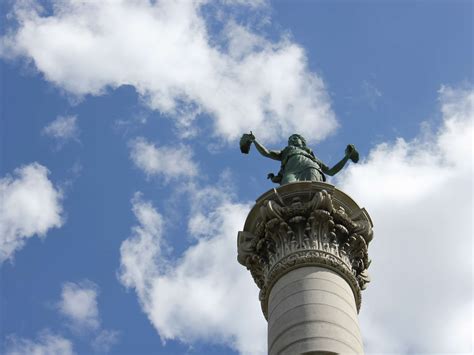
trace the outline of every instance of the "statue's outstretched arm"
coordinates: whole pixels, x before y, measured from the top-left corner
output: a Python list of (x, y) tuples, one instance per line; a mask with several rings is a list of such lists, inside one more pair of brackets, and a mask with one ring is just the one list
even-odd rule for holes
[(321, 164), (321, 168), (324, 174), (331, 176), (333, 176), (339, 172), (345, 165), (349, 159), (349, 158), (350, 157), (346, 156), (342, 159), (335, 165), (331, 168), (323, 164)]
[(272, 159), (281, 161), (281, 151), (270, 150), (265, 147), (256, 140), (254, 138), (253, 142), (258, 152), (264, 156)]
[(342, 159), (335, 165), (331, 168), (330, 168), (323, 164), (321, 164), (321, 168), (323, 172), (324, 173), (330, 176), (333, 176), (339, 172), (345, 165), (349, 159), (354, 162), (357, 163), (359, 159), (359, 154), (356, 149), (353, 145), (348, 145), (345, 151), (345, 155), (343, 159)]

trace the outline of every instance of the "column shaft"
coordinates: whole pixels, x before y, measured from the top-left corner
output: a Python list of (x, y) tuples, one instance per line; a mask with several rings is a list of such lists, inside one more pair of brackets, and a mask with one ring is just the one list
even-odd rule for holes
[(353, 292), (345, 280), (334, 271), (316, 266), (306, 266), (291, 271), (282, 276), (271, 289), (269, 298), (268, 311), (268, 350), (270, 355), (285, 355), (334, 353), (338, 354), (349, 353), (363, 354), (363, 346), (357, 318), (357, 311)]

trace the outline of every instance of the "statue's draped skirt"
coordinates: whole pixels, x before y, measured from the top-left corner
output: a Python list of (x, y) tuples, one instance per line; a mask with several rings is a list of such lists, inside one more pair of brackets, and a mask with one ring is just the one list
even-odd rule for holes
[(282, 181), (281, 184), (298, 181), (325, 181), (325, 180), (320, 170), (321, 169), (318, 163), (314, 161), (302, 154), (295, 154), (290, 157), (286, 163), (284, 168)]

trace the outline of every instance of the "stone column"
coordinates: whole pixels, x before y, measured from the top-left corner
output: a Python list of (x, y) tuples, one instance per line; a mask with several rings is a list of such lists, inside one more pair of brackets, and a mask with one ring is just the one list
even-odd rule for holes
[(238, 234), (238, 261), (249, 269), (260, 291), (260, 300), (263, 313), (268, 322), (268, 351), (270, 355), (322, 354), (363, 353), (363, 345), (357, 318), (361, 303), (361, 290), (365, 288), (369, 280), (367, 269), (370, 263), (368, 258), (367, 247), (373, 236), (371, 220), (366, 211), (362, 209), (347, 195), (330, 184), (319, 182), (298, 182), (287, 184), (263, 194), (249, 213), (243, 230)]

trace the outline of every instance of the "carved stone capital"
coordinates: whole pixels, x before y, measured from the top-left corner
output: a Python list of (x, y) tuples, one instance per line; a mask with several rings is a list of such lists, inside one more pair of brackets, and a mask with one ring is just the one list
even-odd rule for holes
[(255, 282), (260, 289), (260, 299), (263, 313), (267, 318), (268, 298), (272, 287), (279, 278), (290, 270), (309, 265), (326, 267), (335, 271), (345, 279), (352, 289), (358, 311), (361, 303), (361, 290), (365, 288), (370, 280), (367, 270), (370, 264), (368, 256), (368, 245), (373, 236), (371, 219), (365, 210), (360, 208), (350, 197), (330, 184), (319, 182), (297, 182), (284, 185), (267, 192), (257, 199), (256, 203), (248, 215), (244, 228), (238, 235), (238, 261), (249, 269)]

